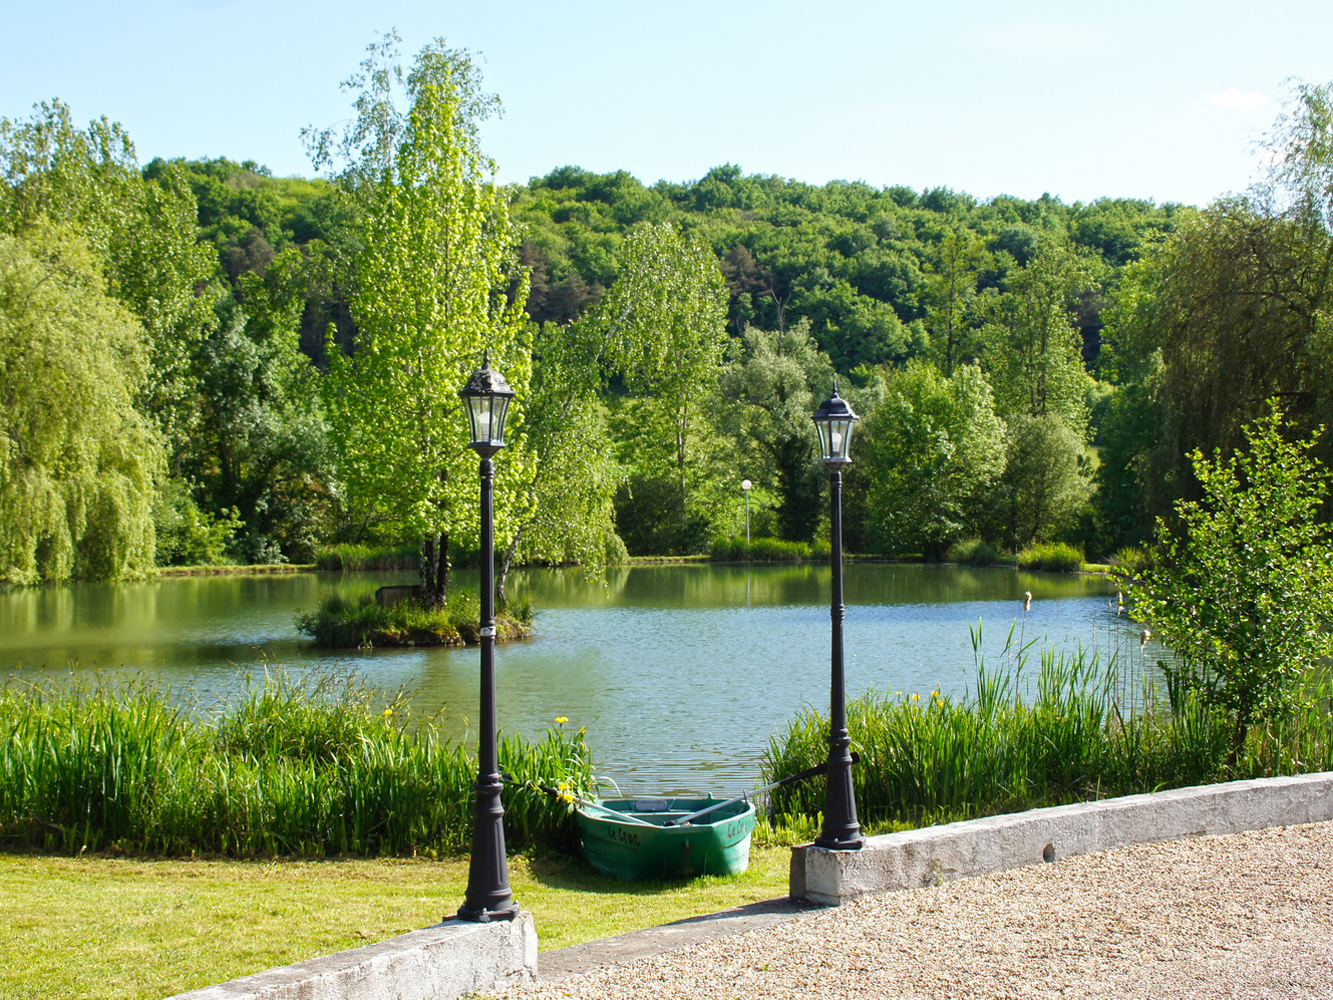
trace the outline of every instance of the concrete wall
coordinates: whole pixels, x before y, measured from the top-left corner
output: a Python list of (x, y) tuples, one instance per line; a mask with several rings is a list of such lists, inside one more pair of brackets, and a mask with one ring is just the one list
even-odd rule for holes
[(1126, 845), (1333, 820), (1333, 773), (1326, 773), (1225, 783), (1036, 810), (869, 838), (860, 851), (830, 851), (809, 844), (792, 849), (790, 897), (831, 905), (868, 893), (913, 888)]
[(536, 979), (537, 937), (532, 915), (523, 911), (514, 920), (483, 923), (452, 920), (375, 944), (295, 964), (182, 994), (167, 1000), (390, 1000), (452, 1000), (465, 994)]

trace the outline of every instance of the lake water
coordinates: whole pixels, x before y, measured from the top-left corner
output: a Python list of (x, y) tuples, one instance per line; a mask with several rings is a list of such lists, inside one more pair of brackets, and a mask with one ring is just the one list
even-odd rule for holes
[[(735, 793), (753, 787), (768, 740), (807, 704), (827, 712), (829, 692), (829, 567), (681, 566), (618, 567), (592, 580), (578, 570), (528, 570), (511, 573), (510, 598), (529, 597), (537, 610), (535, 639), (497, 647), (497, 713), (502, 731), (536, 736), (559, 715), (587, 728), (597, 772), (614, 780), (626, 794)], [(381, 689), (409, 688), (417, 715), (435, 714), (444, 734), (466, 738), (478, 701), (477, 649), (318, 650), (296, 633), (295, 614), (313, 608), (330, 588), (355, 596), (387, 583), (412, 582), (407, 574), (298, 574), (289, 576), (172, 578), (132, 585), (83, 585), (0, 594), (0, 674), (85, 676), (98, 670), (138, 672), (206, 705), (227, 699), (275, 662), (293, 671), (357, 671)], [(962, 693), (976, 679), (970, 629), (983, 622), (983, 650), (991, 667), (997, 666), (1010, 628), (1042, 647), (1139, 650), (1134, 627), (1108, 610), (1115, 585), (1091, 576), (858, 562), (845, 567), (845, 660), (849, 695), (868, 690)], [(1035, 595), (1029, 614), (1021, 612), (1024, 591)], [(455, 580), (475, 587), (475, 574), (457, 573)]]

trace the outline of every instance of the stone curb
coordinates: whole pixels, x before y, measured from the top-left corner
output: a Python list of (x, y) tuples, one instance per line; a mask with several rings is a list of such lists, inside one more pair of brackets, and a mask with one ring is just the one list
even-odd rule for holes
[(166, 1000), (385, 1000), (449, 1000), (478, 991), (495, 989), (536, 978), (537, 938), (532, 913), (522, 912), (514, 920), (485, 923), (451, 920), (378, 943), (274, 969), (251, 976), (181, 994)]
[(793, 849), (789, 887), (791, 898), (834, 906), (864, 894), (913, 888), (1135, 844), (1333, 820), (1333, 771), (1299, 776), (1229, 782), (1029, 811), (868, 838), (860, 851), (833, 851), (806, 844)]

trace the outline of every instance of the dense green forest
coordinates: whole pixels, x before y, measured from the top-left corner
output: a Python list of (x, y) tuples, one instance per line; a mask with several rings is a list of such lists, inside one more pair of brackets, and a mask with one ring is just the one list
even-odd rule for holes
[(851, 551), (939, 558), (965, 538), (1010, 551), (1043, 540), (1068, 541), (1094, 560), (1144, 541), (1177, 501), (1199, 495), (1189, 454), (1243, 445), (1243, 427), (1279, 400), (1292, 436), (1307, 436), (1331, 417), (1329, 297), (1333, 278), (1333, 86), (1296, 85), (1270, 137), (1271, 174), (1247, 192), (1198, 207), (1108, 197), (1088, 204), (838, 182), (817, 186), (722, 165), (693, 183), (655, 183), (566, 166), (517, 186), (498, 186), (476, 128), (497, 107), (468, 56), (434, 43), (404, 67), (388, 37), (354, 76), (355, 116), (344, 132), (307, 135), (316, 179), (276, 178), (254, 161), (137, 159), (129, 135), (104, 117), (82, 128), (55, 99), (0, 126), (0, 582), (142, 577), (167, 564), (309, 561), (319, 545), (424, 543), (429, 580), (443, 593), (450, 563), (476, 547), (476, 469), (457, 395), (485, 348), (519, 393), (508, 447), (497, 461), (497, 532), (506, 565), (700, 552), (745, 530), (741, 479), (751, 479), (753, 533), (800, 542), (820, 538), (826, 496), (809, 417), (835, 382), (861, 417), (844, 497)]

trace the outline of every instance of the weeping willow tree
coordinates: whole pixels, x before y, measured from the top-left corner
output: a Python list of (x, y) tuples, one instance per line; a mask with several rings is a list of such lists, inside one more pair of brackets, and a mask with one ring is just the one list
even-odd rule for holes
[(145, 180), (138, 165), (133, 144), (122, 126), (101, 117), (82, 129), (75, 125), (68, 107), (58, 100), (37, 105), (27, 120), (0, 118), (0, 231), (19, 236), (48, 222), (79, 233), (103, 291), (129, 310), (139, 325), (148, 353), (147, 366), (136, 380), (136, 405), (151, 416), (170, 444), (185, 451), (198, 422), (194, 358), (214, 320), (211, 303), (196, 290), (210, 279), (217, 262), (208, 245), (198, 242), (197, 207), (180, 165), (167, 165), (154, 181)]
[(148, 574), (154, 564), (153, 483), (163, 464), (160, 437), (133, 405), (146, 376), (146, 351), (143, 330), (126, 308), (106, 295), (97, 260), (84, 241), (63, 227), (39, 224), (20, 237), (0, 234), (0, 582), (23, 585), (79, 579), (126, 579)]

